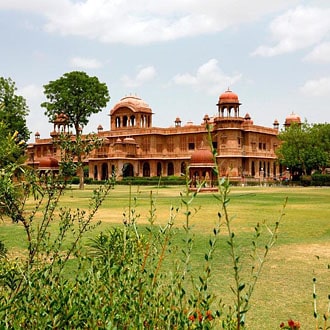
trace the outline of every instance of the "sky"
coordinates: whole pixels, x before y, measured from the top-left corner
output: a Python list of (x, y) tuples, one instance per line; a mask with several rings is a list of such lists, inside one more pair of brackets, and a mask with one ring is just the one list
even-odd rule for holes
[(183, 125), (189, 121), (200, 125), (205, 114), (216, 116), (219, 96), (228, 89), (236, 93), (241, 103), (240, 116), (249, 113), (256, 125), (271, 126), (276, 118), (282, 125), (289, 114), (294, 113), (309, 123), (319, 123), (330, 122), (330, 0), (311, 1), (281, 0), (271, 1), (257, 0), (77, 0), (0, 0), (0, 76), (13, 79), (17, 88), (17, 93), (26, 99), (30, 111), (27, 122), (33, 140), (35, 132), (39, 132), (42, 138), (47, 138), (53, 128), (40, 105), (46, 100), (43, 86), (71, 71), (84, 71), (107, 85), (111, 99), (103, 111), (90, 117), (89, 123), (84, 129), (84, 133), (95, 132), (100, 123), (106, 131), (110, 129), (109, 112), (122, 97), (132, 95), (141, 97), (153, 110), (153, 127), (172, 127), (176, 117), (180, 117)]

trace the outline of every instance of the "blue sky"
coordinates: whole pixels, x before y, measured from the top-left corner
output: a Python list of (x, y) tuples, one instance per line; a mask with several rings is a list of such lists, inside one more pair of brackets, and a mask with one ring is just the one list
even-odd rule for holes
[(271, 126), (275, 119), (284, 124), (285, 117), (293, 112), (310, 123), (330, 122), (330, 4), (329, 0), (311, 1), (281, 0), (272, 1), (258, 0), (61, 0), (0, 0), (0, 35), (1, 39), (0, 66), (0, 75), (14, 80), (18, 89), (17, 93), (25, 97), (30, 109), (28, 124), (33, 136), (36, 131), (40, 132), (42, 138), (47, 138), (52, 127), (40, 106), (44, 100), (43, 85), (62, 76), (66, 72), (78, 70), (97, 77), (108, 86), (111, 99), (106, 109), (90, 118), (90, 124), (83, 129), (85, 133), (95, 131), (99, 124), (109, 130), (109, 111), (125, 95), (138, 95), (149, 104), (154, 113), (153, 126), (167, 127), (173, 125), (175, 118), (179, 116), (184, 124), (189, 121), (200, 124), (205, 114), (215, 115), (217, 111), (216, 103), (220, 94), (229, 88), (238, 94), (241, 104), (241, 115), (250, 114), (255, 124)]

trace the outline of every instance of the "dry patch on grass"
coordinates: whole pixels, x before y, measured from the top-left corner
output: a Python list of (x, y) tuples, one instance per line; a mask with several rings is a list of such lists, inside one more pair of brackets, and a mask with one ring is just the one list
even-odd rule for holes
[(272, 258), (278, 258), (282, 259), (285, 257), (286, 261), (289, 262), (294, 260), (301, 261), (306, 261), (312, 258), (318, 257), (324, 259), (330, 259), (330, 243), (326, 243), (322, 244), (298, 244), (286, 245), (278, 247), (273, 250), (273, 254)]

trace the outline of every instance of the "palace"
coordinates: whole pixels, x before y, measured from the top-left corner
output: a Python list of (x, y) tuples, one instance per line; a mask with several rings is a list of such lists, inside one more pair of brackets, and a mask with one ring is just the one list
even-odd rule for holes
[[(212, 173), (211, 169), (214, 164), (214, 159), (209, 147), (211, 143), (216, 151), (216, 161), (221, 176), (228, 176), (234, 180), (239, 180), (243, 178), (260, 179), (275, 179), (281, 176), (282, 170), (277, 161), (275, 151), (279, 144), (278, 136), (279, 128), (279, 122), (275, 120), (272, 127), (259, 126), (254, 124), (249, 114), (241, 115), (238, 95), (228, 89), (219, 96), (216, 115), (212, 117), (205, 115), (200, 124), (187, 123), (183, 126), (179, 117), (175, 119), (173, 127), (164, 128), (153, 127), (152, 122), (153, 112), (147, 103), (137, 96), (127, 96), (121, 99), (110, 111), (110, 130), (104, 130), (100, 124), (97, 130), (97, 135), (103, 142), (100, 148), (93, 151), (84, 161), (89, 169), (89, 177), (98, 180), (106, 180), (114, 170), (120, 177), (180, 176), (189, 168), (191, 179), (209, 178)], [(28, 145), (28, 164), (40, 170), (57, 170), (61, 152), (54, 145), (54, 138), (64, 131), (68, 130), (66, 117), (60, 114), (54, 122), (54, 131), (50, 133), (51, 138), (41, 139), (39, 133), (35, 133), (35, 142)], [(300, 121), (299, 117), (295, 115), (287, 117), (285, 125), (289, 125), (293, 121)]]

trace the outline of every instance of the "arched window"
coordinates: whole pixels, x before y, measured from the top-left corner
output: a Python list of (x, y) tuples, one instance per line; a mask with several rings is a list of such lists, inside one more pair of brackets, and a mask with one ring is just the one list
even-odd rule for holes
[(120, 128), (121, 124), (121, 121), (120, 117), (116, 117), (116, 125), (115, 123), (116, 128)]
[(145, 162), (143, 165), (143, 177), (150, 177), (150, 166), (148, 162)]
[(174, 166), (172, 162), (170, 162), (169, 164), (168, 162), (167, 171), (167, 175), (169, 176), (174, 175)]
[(135, 116), (133, 115), (131, 115), (130, 120), (130, 126), (133, 127), (135, 126)]
[(123, 127), (127, 127), (128, 123), (128, 117), (127, 116), (123, 116)]
[(255, 174), (255, 163), (253, 160), (251, 163), (251, 174), (254, 178)]

